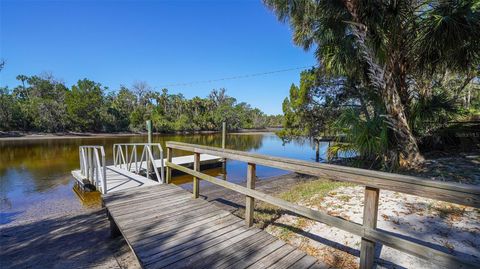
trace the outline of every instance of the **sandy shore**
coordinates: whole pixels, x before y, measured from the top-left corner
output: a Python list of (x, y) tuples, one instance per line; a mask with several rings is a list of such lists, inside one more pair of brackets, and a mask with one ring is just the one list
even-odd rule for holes
[(16, 134), (8, 133), (0, 133), (0, 141), (19, 140), (25, 140), (48, 139), (63, 139), (86, 138), (94, 138), (111, 137), (134, 136), (143, 136), (147, 133), (53, 133), (55, 134), (49, 133), (20, 133)]
[[(437, 249), (471, 262), (478, 262), (480, 255), (480, 225), (479, 221), (480, 215), (478, 209), (395, 192), (382, 190), (380, 194), (378, 228), (409, 238), (418, 238)], [(304, 250), (332, 267), (349, 269), (358, 268), (361, 238), (337, 228), (326, 225), (322, 223), (304, 219), (290, 214), (285, 214), (272, 225), (267, 228), (270, 233), (280, 237), (285, 234), (285, 227), (295, 230), (301, 230), (297, 233), (290, 232), (287, 242)], [(341, 187), (332, 191), (317, 204), (316, 199), (302, 201), (301, 204), (315, 210), (319, 210), (357, 223), (362, 223), (364, 194), (363, 188), (359, 186)], [(378, 268), (394, 269), (399, 268), (422, 268), (435, 269), (440, 267), (433, 263), (387, 246), (377, 244), (375, 258)]]

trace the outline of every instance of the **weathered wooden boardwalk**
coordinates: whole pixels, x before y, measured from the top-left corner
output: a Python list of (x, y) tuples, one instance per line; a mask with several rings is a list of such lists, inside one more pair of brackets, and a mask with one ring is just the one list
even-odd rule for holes
[[(360, 269), (373, 269), (375, 262), (375, 245), (379, 243), (427, 260), (443, 268), (478, 268), (478, 263), (451, 254), (439, 245), (425, 243), (421, 239), (402, 236), (392, 231), (385, 231), (376, 227), (379, 203), (380, 189), (384, 189), (478, 208), (480, 204), (480, 187), (461, 184), (440, 182), (409, 176), (276, 157), (221, 148), (167, 141), (167, 159), (162, 163), (166, 169), (165, 180), (155, 170), (159, 182), (151, 186), (137, 186), (104, 194), (103, 199), (110, 220), (112, 233), (123, 235), (142, 267), (149, 268), (328, 268), (314, 258), (259, 229), (253, 227), (255, 200), (260, 200), (303, 217), (335, 227), (361, 237), (360, 254)], [(287, 201), (255, 190), (257, 164), (324, 178), (349, 182), (365, 186), (363, 220), (361, 224)], [(211, 203), (200, 199), (200, 179), (245, 196), (245, 222)], [(202, 155), (247, 162), (246, 187), (200, 172)], [(103, 190), (107, 190), (107, 178), (103, 146), (81, 146), (80, 150), (81, 170)], [(131, 173), (132, 157), (135, 165), (143, 161), (155, 162), (151, 149), (154, 144), (139, 144), (144, 147), (141, 160), (136, 161), (136, 144), (130, 145), (133, 149), (129, 159), (126, 148), (124, 155), (119, 145), (113, 160), (121, 159), (118, 173)], [(171, 184), (173, 169), (193, 176), (193, 193)], [(193, 153), (193, 169), (174, 163), (173, 150)], [(135, 169), (136, 175), (141, 174), (139, 169)], [(161, 146), (155, 144), (161, 153)], [(100, 154), (103, 161), (98, 160)]]
[(131, 189), (104, 195), (104, 203), (112, 223), (112, 231), (121, 233), (139, 261), (143, 268), (328, 268), (312, 257), (280, 240), (264, 231), (257, 228), (248, 228), (243, 220), (233, 215), (229, 212), (201, 199), (193, 199), (191, 193), (177, 186), (169, 184), (160, 184), (152, 187)]

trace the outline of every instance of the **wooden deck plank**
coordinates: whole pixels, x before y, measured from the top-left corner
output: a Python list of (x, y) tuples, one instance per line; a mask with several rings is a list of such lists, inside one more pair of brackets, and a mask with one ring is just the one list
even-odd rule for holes
[(234, 216), (229, 212), (221, 209), (209, 202), (199, 199), (191, 199), (191, 193), (177, 186), (165, 184), (157, 184), (148, 188), (131, 189), (120, 192), (104, 195), (104, 203), (110, 215), (136, 256), (143, 268), (244, 268), (248, 267), (255, 268), (287, 268), (294, 265), (307, 267), (315, 265), (316, 259), (288, 245), (262, 230), (245, 226), (242, 219)]
[(123, 190), (114, 192), (103, 196), (103, 200), (107, 202), (109, 201), (118, 199), (125, 196), (134, 195), (141, 195), (147, 193), (159, 193), (172, 189), (177, 189), (177, 186), (170, 184), (163, 184), (161, 188), (140, 187), (135, 189), (135, 192), (132, 192), (132, 190), (128, 189)]
[[(175, 220), (165, 225), (158, 223), (141, 228), (129, 230), (127, 235), (129, 239), (130, 237), (139, 235), (146, 236), (150, 234), (150, 236), (157, 233), (161, 233), (169, 231), (179, 229), (179, 225), (175, 226)], [(211, 221), (215, 219), (221, 219), (229, 214), (224, 212), (220, 214), (217, 212), (212, 212), (207, 214), (193, 218), (189, 219), (189, 220), (182, 223), (184, 229), (188, 229), (187, 228), (195, 226), (198, 222), (203, 223), (207, 221)], [(172, 223), (174, 225), (168, 225)]]
[(248, 267), (248, 268), (257, 269), (267, 268), (272, 265), (286, 256), (295, 249), (294, 247), (288, 244), (285, 244), (285, 245), (274, 251), (268, 255), (264, 257)]
[(154, 215), (149, 217), (148, 219), (143, 220), (139, 222), (127, 223), (123, 225), (123, 229), (128, 232), (130, 230), (136, 230), (144, 228), (149, 228), (158, 224), (164, 226), (168, 225), (177, 226), (182, 224), (182, 222), (186, 222), (190, 220), (203, 214), (210, 214), (208, 213), (218, 214), (219, 212), (214, 208), (208, 206), (199, 210), (187, 211), (180, 214), (174, 214), (168, 217), (160, 218)]
[(192, 204), (190, 199), (184, 199), (182, 200), (177, 200), (175, 205), (170, 208), (165, 209), (161, 207), (157, 204), (153, 204), (125, 209), (124, 211), (111, 211), (112, 215), (113, 215), (120, 220), (126, 219), (127, 222), (131, 219), (139, 220), (145, 216), (156, 215), (164, 215), (178, 211), (184, 210), (192, 208), (197, 208), (209, 205), (206, 202), (202, 203), (194, 203)]
[(188, 194), (181, 190), (176, 189), (172, 189), (161, 193), (145, 193), (137, 196), (137, 195), (126, 196), (126, 195), (121, 198), (118, 198), (108, 203), (112, 206), (115, 205), (119, 206), (124, 205), (132, 205), (144, 200), (148, 200), (150, 201), (158, 199), (160, 197), (168, 197), (172, 198), (186, 197), (190, 197)]
[[(143, 203), (139, 204), (134, 207), (129, 207), (121, 209), (116, 208), (109, 211), (119, 217), (125, 215), (129, 215), (129, 217), (133, 217), (137, 214), (151, 214), (160, 210), (164, 212), (168, 210), (169, 211), (180, 209), (183, 207), (189, 207), (193, 206), (189, 199), (183, 199), (181, 200), (175, 200), (174, 207), (170, 208), (171, 209), (166, 209), (162, 207), (164, 202), (163, 200), (161, 204), (151, 203), (152, 204)], [(171, 200), (167, 202), (173, 202)]]
[(189, 240), (185, 240), (185, 238), (175, 238), (179, 240), (173, 240), (178, 243), (176, 244), (157, 245), (153, 248), (149, 246), (138, 247), (143, 256), (140, 256), (145, 263), (155, 263), (160, 264), (164, 263), (168, 264), (187, 257), (191, 254), (198, 253), (199, 248), (209, 246), (238, 234), (245, 233), (246, 230), (241, 223), (236, 223), (232, 225), (220, 228), (217, 227), (217, 230), (206, 235), (194, 238), (194, 236)]
[(305, 256), (307, 255), (301, 251), (297, 249), (294, 250), (287, 255), (271, 266), (268, 268), (283, 269), (287, 269)]
[(241, 220), (233, 218), (229, 218), (228, 216), (211, 223), (207, 223), (195, 228), (168, 234), (164, 233), (146, 238), (141, 238), (141, 240), (135, 241), (136, 246), (140, 249), (141, 247), (150, 245), (154, 244), (158, 245), (162, 244), (162, 247), (166, 248), (170, 247), (170, 243), (179, 244), (186, 242), (191, 240), (211, 233), (228, 226), (234, 225), (237, 223), (241, 222)]
[[(276, 240), (264, 247), (256, 251), (251, 253), (235, 263), (228, 266), (228, 268), (246, 268), (253, 264), (259, 260), (266, 256), (285, 245), (285, 242), (284, 242), (280, 240)], [(219, 268), (224, 268), (222, 267), (216, 267)]]
[(139, 200), (132, 200), (130, 203), (120, 204), (112, 208), (111, 212), (116, 212), (121, 215), (128, 212), (131, 213), (132, 210), (143, 210), (151, 207), (156, 205), (157, 208), (168, 209), (169, 206), (179, 204), (185, 202), (189, 200), (192, 201), (191, 204), (198, 204), (201, 202), (196, 202), (192, 200), (190, 195), (186, 195), (180, 191), (180, 195), (173, 195), (171, 194), (166, 196), (162, 194), (155, 196), (146, 198)]
[(203, 229), (203, 225), (207, 225), (210, 223), (214, 223), (218, 221), (223, 221), (225, 217), (231, 216), (228, 214), (212, 214), (200, 217), (193, 220), (189, 223), (179, 227), (166, 227), (160, 226), (153, 229), (149, 229), (148, 231), (142, 232), (133, 233), (129, 233), (128, 238), (130, 241), (135, 242), (140, 240), (143, 238), (150, 238), (156, 236), (160, 237), (164, 236), (170, 236), (171, 234), (180, 233), (192, 229)]
[(317, 262), (313, 264), (313, 265), (308, 268), (310, 269), (326, 269), (333, 268), (317, 260)]
[(308, 268), (314, 265), (317, 261), (314, 257), (306, 255), (307, 256), (305, 256), (296, 262), (291, 266), (290, 265), (289, 269), (303, 269)]
[(194, 211), (201, 210), (205, 210), (210, 206), (207, 204), (193, 204), (195, 205), (184, 206), (162, 211), (161, 209), (157, 209), (154, 211), (146, 212), (145, 215), (132, 213), (118, 217), (118, 220), (123, 222), (126, 228), (131, 224), (138, 225), (145, 221), (153, 221), (160, 220), (163, 222), (174, 216), (183, 215), (193, 211), (195, 215), (198, 214)]
[(203, 261), (197, 268), (214, 268), (227, 267), (231, 264), (235, 263), (252, 252), (256, 251), (260, 249), (269, 244), (275, 240), (273, 237), (266, 233), (263, 233), (254, 235), (254, 238), (249, 237), (234, 245), (228, 247), (219, 251), (219, 254), (215, 253)]
[(187, 249), (175, 255), (161, 260), (151, 264), (155, 266), (159, 265), (162, 267), (167, 266), (177, 268), (192, 268), (196, 266), (193, 264), (196, 260), (205, 258), (221, 249), (232, 244), (234, 244), (243, 239), (252, 235), (260, 233), (260, 230), (256, 229), (246, 229), (242, 223), (241, 227), (237, 229), (218, 237), (202, 243), (196, 247)]

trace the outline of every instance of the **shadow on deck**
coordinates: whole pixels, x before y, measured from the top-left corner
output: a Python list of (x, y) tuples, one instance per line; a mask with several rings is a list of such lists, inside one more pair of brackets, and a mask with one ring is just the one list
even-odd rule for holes
[(50, 218), (0, 229), (0, 265), (1, 269), (14, 268), (117, 268), (123, 267), (140, 268), (122, 237), (111, 239), (110, 234), (110, 229), (106, 216), (105, 209), (92, 212), (84, 213), (78, 215)]

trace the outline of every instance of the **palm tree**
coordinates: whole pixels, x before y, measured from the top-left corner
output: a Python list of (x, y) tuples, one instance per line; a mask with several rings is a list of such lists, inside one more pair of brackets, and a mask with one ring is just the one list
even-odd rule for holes
[(480, 62), (480, 6), (470, 0), (434, 1), (406, 0), (400, 1), (386, 0), (264, 0), (266, 5), (273, 10), (281, 21), (288, 22), (293, 30), (293, 41), (308, 50), (313, 44), (317, 45), (315, 54), (322, 67), (333, 74), (356, 78), (369, 87), (382, 102), (388, 123), (393, 132), (396, 143), (396, 151), (403, 167), (416, 167), (423, 159), (412, 131), (408, 113), (414, 99), (422, 93), (416, 85), (416, 81), (447, 70), (462, 73), (469, 72), (473, 69), (477, 70)]

